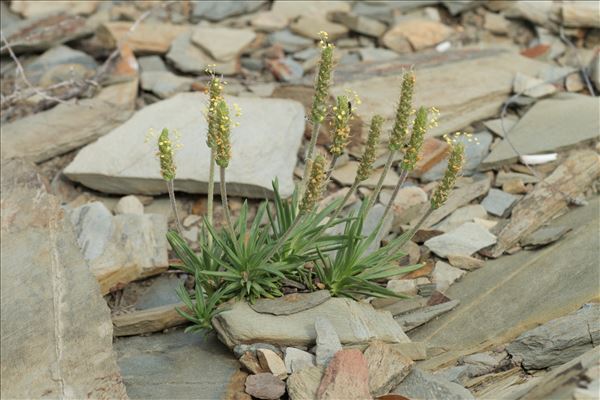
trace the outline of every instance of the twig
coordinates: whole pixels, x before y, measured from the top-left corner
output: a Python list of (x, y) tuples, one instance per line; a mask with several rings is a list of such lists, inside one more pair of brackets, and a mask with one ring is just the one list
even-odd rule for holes
[(32, 90), (37, 94), (48, 100), (55, 101), (61, 103), (67, 103), (63, 100), (52, 96), (47, 95), (45, 92), (40, 90), (33, 85), (32, 84), (27, 77), (24, 69), (18, 58), (15, 54), (12, 48), (6, 39), (3, 32), (0, 30), (0, 36), (5, 45), (5, 49), (9, 52), (11, 59), (15, 62), (17, 70), (22, 79), (28, 87)]

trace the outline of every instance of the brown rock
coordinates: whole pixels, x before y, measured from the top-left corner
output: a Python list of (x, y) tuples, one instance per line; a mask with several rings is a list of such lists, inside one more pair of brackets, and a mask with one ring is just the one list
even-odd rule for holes
[(313, 400), (317, 398), (317, 391), (324, 373), (324, 368), (317, 366), (305, 368), (290, 375), (287, 381), (287, 389), (290, 400)]
[(503, 191), (508, 193), (515, 194), (524, 194), (528, 192), (527, 188), (522, 180), (516, 179), (514, 180), (510, 180), (503, 183), (502, 188)]
[(406, 53), (412, 53), (412, 48), (407, 38), (398, 30), (393, 28), (385, 33), (381, 40), (382, 44), (386, 47), (396, 52), (401, 54)]
[(329, 40), (335, 40), (346, 35), (350, 31), (346, 26), (329, 21), (326, 17), (315, 15), (309, 16), (302, 16), (290, 25), (290, 29), (295, 33), (316, 40), (320, 40), (319, 32), (323, 31), (327, 32), (329, 36)]
[(365, 350), (364, 357), (367, 361), (369, 376), (369, 388), (371, 395), (375, 397), (389, 393), (394, 388), (408, 375), (414, 362), (399, 351), (394, 348), (394, 346), (378, 341), (373, 343)]
[(245, 382), (249, 373), (239, 370), (235, 373), (234, 373), (230, 380), (223, 398), (229, 400), (252, 400), (251, 396), (244, 392), (245, 388)]
[(250, 351), (246, 351), (239, 359), (240, 363), (250, 372), (254, 374), (258, 374), (268, 372), (268, 369), (266, 369), (261, 366), (257, 357), (254, 353)]
[(414, 50), (419, 50), (436, 45), (449, 37), (452, 33), (452, 29), (445, 25), (439, 22), (423, 19), (409, 19), (400, 22), (384, 35), (384, 44), (386, 36), (397, 35), (402, 35), (408, 40)]
[(267, 349), (262, 349), (258, 348), (256, 353), (259, 363), (263, 370), (270, 372), (274, 375), (281, 379), (287, 378), (287, 369), (283, 361), (276, 353), (271, 350)]
[(462, 255), (448, 255), (447, 257), (450, 264), (455, 267), (462, 268), (460, 269), (471, 271), (482, 267), (485, 265), (485, 261), (473, 257)]
[(449, 146), (447, 142), (439, 139), (429, 137), (425, 139), (420, 154), (420, 158), (410, 176), (418, 178), (428, 171), (446, 157)]
[(98, 40), (104, 46), (108, 48), (114, 48), (119, 41), (126, 37), (126, 43), (130, 46), (134, 53), (139, 54), (139, 53), (146, 54), (150, 53), (157, 54), (163, 54), (168, 51), (174, 39), (180, 34), (188, 30), (190, 27), (183, 25), (175, 25), (163, 23), (145, 23), (139, 24), (133, 32), (129, 31), (134, 22), (115, 21), (105, 23), (99, 27), (96, 33)]
[(350, 400), (354, 399), (359, 400), (370, 399), (369, 384), (369, 371), (367, 361), (360, 350), (356, 349), (344, 349), (337, 352), (329, 364), (321, 381), (317, 394), (317, 399), (322, 400), (334, 400), (341, 399)]
[(246, 379), (245, 387), (247, 393), (259, 399), (270, 400), (275, 400), (280, 398), (285, 392), (286, 385), (282, 380), (270, 373), (259, 373), (261, 374), (251, 375)]

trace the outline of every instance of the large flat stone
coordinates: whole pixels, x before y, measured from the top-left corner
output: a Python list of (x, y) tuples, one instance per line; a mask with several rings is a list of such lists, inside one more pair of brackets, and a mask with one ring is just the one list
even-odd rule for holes
[(293, 314), (276, 316), (257, 313), (246, 302), (237, 302), (214, 318), (213, 323), (222, 341), (232, 349), (236, 344), (263, 342), (285, 346), (304, 346), (313, 345), (316, 339), (315, 322), (317, 316), (321, 316), (329, 320), (338, 334), (342, 344), (365, 343), (375, 339), (390, 343), (401, 343), (410, 341), (388, 311), (376, 311), (370, 305), (343, 298), (333, 298), (313, 308)]
[(2, 163), (1, 206), (2, 211), (1, 228), (2, 233), (1, 250), (1, 367), (2, 377), (1, 398), (106, 398), (127, 399), (112, 348), (112, 327), (109, 310), (91, 273), (80, 251), (70, 222), (61, 208), (59, 200), (46, 192), (41, 179), (31, 166), (14, 160)]
[(414, 65), (417, 77), (413, 104), (437, 107), (441, 113), (438, 127), (431, 130), (431, 134), (436, 136), (462, 129), (473, 122), (496, 116), (501, 106), (511, 91), (514, 74), (518, 71), (535, 76), (543, 67), (543, 63), (497, 49), (477, 50), (471, 48), (443, 53), (434, 53), (401, 55), (397, 60), (344, 67), (335, 72), (337, 85), (332, 88), (332, 95), (342, 95), (346, 89), (351, 88), (360, 94), (362, 101), (360, 112), (363, 120), (368, 120), (375, 114), (382, 114), (391, 125), (395, 112), (394, 104), (398, 101), (402, 77), (402, 69), (409, 65)]
[(181, 329), (167, 334), (158, 334), (144, 337), (137, 336), (115, 340), (115, 347), (118, 354), (118, 361), (130, 399), (188, 399), (192, 397), (200, 399), (222, 399), (229, 381), (240, 365), (233, 356), (213, 335), (206, 336), (184, 333)]
[(565, 363), (573, 359), (600, 344), (600, 304), (595, 303), (586, 305), (575, 313), (548, 322), (521, 335), (507, 347), (507, 351), (516, 359), (521, 361), (522, 366), (527, 369), (543, 369)]
[[(577, 145), (578, 143), (595, 139), (600, 131), (600, 120), (597, 115), (600, 108), (600, 98), (574, 94), (568, 94), (537, 102), (510, 131), (509, 140), (522, 155), (562, 150)], [(503, 141), (496, 146), (482, 164), (482, 168), (490, 168), (516, 161), (518, 156), (507, 141)]]
[[(551, 226), (559, 225), (571, 227), (573, 231), (560, 241), (539, 251), (524, 251), (488, 262), (484, 268), (471, 272), (448, 290), (447, 295), (462, 302), (454, 311), (431, 322), (427, 326), (415, 330), (411, 338), (418, 341), (424, 341), (433, 346), (442, 347), (455, 353), (439, 356), (446, 359), (467, 351), (472, 348), (509, 342), (523, 332), (538, 325), (576, 310), (584, 303), (598, 295), (598, 283), (600, 275), (597, 264), (599, 253), (597, 244), (600, 239), (597, 227), (600, 222), (598, 214), (599, 198), (595, 197), (587, 207), (578, 208), (552, 222)], [(437, 359), (430, 366), (436, 365)]]
[[(194, 193), (207, 193), (210, 153), (206, 143), (206, 133), (207, 125), (201, 111), (208, 102), (206, 95), (198, 93), (182, 93), (171, 98), (148, 106), (138, 112), (128, 121), (94, 143), (81, 150), (75, 159), (63, 172), (70, 178), (96, 190), (111, 193), (123, 193), (154, 194), (166, 192), (166, 186), (160, 175), (158, 162), (154, 155), (154, 149), (144, 143), (144, 137), (151, 128), (158, 132), (164, 127), (180, 131), (182, 148), (176, 153), (177, 176), (175, 183), (176, 190)], [(289, 196), (293, 190), (293, 170), (296, 164), (298, 150), (304, 130), (304, 109), (301, 104), (291, 100), (226, 97), (229, 103), (238, 103), (244, 114), (236, 120), (241, 124), (232, 130), (232, 158), (227, 171), (228, 194), (252, 197), (263, 197), (271, 193), (271, 180), (278, 178), (282, 196)]]
[(121, 124), (129, 118), (133, 112), (135, 98), (137, 94), (137, 80), (110, 86), (104, 89), (94, 98), (68, 102), (64, 104), (60, 104), (49, 110), (37, 113), (8, 124), (3, 124), (0, 136), (2, 158), (21, 157), (37, 162), (44, 161), (82, 146), (95, 140)]

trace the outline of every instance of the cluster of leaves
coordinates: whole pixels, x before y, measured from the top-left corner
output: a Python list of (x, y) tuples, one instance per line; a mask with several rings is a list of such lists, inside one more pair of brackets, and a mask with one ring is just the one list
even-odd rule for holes
[[(228, 107), (220, 91), (224, 82), (212, 74), (207, 115), (209, 124), (208, 143), (212, 150), (208, 205), (212, 204), (214, 162), (220, 168), (221, 196), (226, 219), (224, 228), (218, 229), (212, 224), (212, 206), (204, 220), (199, 236), (200, 252), (193, 252), (182, 237), (181, 230), (168, 232), (167, 239), (181, 262), (173, 266), (195, 276), (195, 290), (189, 293), (183, 286), (177, 291), (186, 307), (178, 312), (193, 323), (187, 330), (196, 331), (211, 330), (211, 319), (223, 309), (222, 304), (233, 299), (253, 301), (259, 298), (274, 298), (282, 295), (281, 286), (295, 283), (311, 290), (328, 289), (332, 295), (358, 299), (363, 296), (376, 297), (405, 297), (383, 287), (384, 280), (416, 270), (420, 265), (401, 267), (399, 261), (405, 254), (400, 250), (420, 224), (381, 247), (375, 243), (395, 195), (416, 163), (426, 129), (436, 123), (428, 118), (429, 109), (420, 108), (413, 119), (412, 97), (415, 78), (411, 70), (405, 74), (394, 128), (390, 133), (390, 154), (382, 175), (371, 196), (363, 200), (359, 209), (344, 216), (343, 209), (362, 181), (366, 180), (372, 171), (376, 147), (380, 140), (383, 118), (377, 115), (371, 120), (369, 136), (356, 179), (346, 196), (321, 208), (316, 206), (338, 157), (347, 145), (353, 109), (346, 96), (340, 96), (332, 107), (325, 103), (331, 79), (333, 46), (324, 34), (321, 43), (321, 60), (315, 84), (315, 96), (312, 110), (313, 136), (307, 150), (304, 177), (289, 200), (281, 198), (277, 181), (273, 182), (274, 200), (261, 203), (252, 221), (247, 202), (243, 204), (238, 217), (233, 222), (228, 210), (225, 173), (231, 154), (229, 148), (221, 149), (223, 143), (229, 145), (230, 124)], [(363, 234), (365, 221), (381, 189), (384, 177), (391, 167), (397, 151), (402, 151), (405, 159), (395, 191), (378, 226), (367, 235)], [(462, 161), (462, 147), (455, 146), (451, 158), (452, 162), (443, 185), (432, 198), (431, 211), (441, 205), (452, 187)], [(328, 115), (332, 116), (334, 125), (330, 165), (326, 167), (326, 158), (314, 151), (320, 125)], [(169, 176), (168, 187), (172, 189), (175, 176)], [(409, 120), (413, 121), (412, 134), (409, 140)], [(162, 136), (159, 147), (169, 139)]]

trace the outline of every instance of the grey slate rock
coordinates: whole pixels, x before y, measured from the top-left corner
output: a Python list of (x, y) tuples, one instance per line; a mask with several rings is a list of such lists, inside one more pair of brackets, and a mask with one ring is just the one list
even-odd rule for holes
[(94, 58), (83, 52), (78, 50), (75, 50), (67, 46), (61, 45), (50, 49), (49, 49), (24, 68), (29, 81), (33, 84), (37, 84), (46, 71), (48, 71), (54, 67), (65, 64), (75, 64), (80, 65), (89, 70), (93, 71), (97, 68), (97, 64)]
[(292, 347), (287, 347), (285, 350), (285, 354), (284, 361), (287, 371), (289, 374), (297, 372), (303, 369), (315, 366), (316, 361), (314, 355), (305, 351)]
[(501, 190), (492, 188), (484, 199), (481, 204), (486, 210), (490, 214), (503, 218), (508, 217), (512, 208), (516, 202), (519, 198), (519, 196), (512, 195)]
[(433, 399), (456, 400), (467, 400), (474, 399), (473, 395), (465, 388), (455, 383), (450, 382), (443, 378), (425, 372), (415, 367), (410, 374), (405, 378), (403, 382), (392, 391), (393, 394), (399, 394), (412, 399)]
[(272, 44), (280, 44), (286, 52), (297, 52), (307, 48), (313, 46), (313, 40), (297, 35), (286, 29), (281, 31), (275, 32), (269, 35), (269, 42)]
[(143, 337), (133, 336), (116, 340), (115, 347), (118, 354), (118, 362), (130, 399), (188, 399), (192, 396), (209, 399), (223, 398), (230, 379), (239, 368), (239, 363), (224, 346), (219, 343), (213, 335), (206, 336), (185, 333), (181, 329), (165, 334), (157, 334)]
[[(144, 288), (136, 299), (135, 305), (135, 309), (142, 310), (173, 304), (181, 302), (176, 290), (186, 280), (183, 276), (179, 277), (174, 274), (163, 274), (151, 280), (150, 285)], [(127, 291), (127, 287), (123, 290)]]
[(460, 302), (457, 300), (451, 300), (451, 301), (432, 306), (425, 307), (408, 313), (394, 316), (395, 321), (402, 327), (402, 329), (406, 332), (416, 328), (439, 316), (448, 312), (455, 308)]
[[(206, 121), (201, 112), (207, 101), (207, 96), (202, 93), (181, 93), (173, 97), (150, 105), (136, 112), (129, 120), (100, 139), (81, 150), (64, 172), (67, 177), (94, 189), (110, 193), (149, 194), (164, 193), (166, 189), (156, 158), (148, 146), (144, 146), (144, 135), (151, 129), (160, 129), (165, 126), (180, 132), (182, 148), (174, 155), (178, 170), (174, 189), (187, 192), (202, 193), (208, 190), (210, 150), (206, 145), (206, 138), (198, 132), (206, 132)], [(235, 120), (241, 125), (231, 130), (232, 158), (227, 170), (228, 194), (263, 198), (272, 194), (272, 180), (278, 178), (282, 197), (290, 196), (294, 188), (293, 173), (304, 130), (304, 107), (296, 101), (279, 99), (249, 98), (226, 96), (228, 104), (237, 103), (244, 113)]]
[(446, 257), (449, 255), (465, 255), (469, 256), (482, 249), (496, 243), (496, 237), (481, 225), (477, 223), (470, 222), (462, 225), (454, 230), (432, 238), (426, 241), (425, 244), (429, 249), (441, 257)]
[(558, 226), (556, 227), (543, 227), (539, 229), (531, 234), (523, 238), (519, 243), (524, 247), (537, 247), (546, 245), (554, 242), (558, 240), (568, 232), (570, 231), (570, 228), (562, 226)]
[[(562, 94), (546, 100), (538, 101), (511, 130), (510, 135), (511, 141), (518, 151), (523, 155), (557, 151), (572, 147), (581, 142), (590, 141), (597, 137), (600, 130), (600, 119), (598, 119), (598, 109), (600, 109), (600, 98), (575, 94)], [(496, 146), (482, 163), (482, 168), (490, 168), (516, 161), (518, 157), (507, 141), (503, 141)]]
[(266, 2), (264, 1), (253, 0), (243, 1), (223, 0), (217, 1), (196, 1), (192, 2), (192, 13), (191, 18), (193, 22), (205, 19), (215, 22), (231, 17), (253, 12), (262, 6)]
[(325, 318), (318, 316), (315, 321), (315, 330), (317, 335), (316, 342), (316, 363), (320, 366), (326, 366), (333, 357), (337, 351), (341, 350), (342, 348), (340, 340), (331, 322)]
[(600, 304), (587, 304), (575, 313), (559, 318), (550, 321), (521, 335), (507, 347), (507, 351), (514, 358), (520, 361), (525, 369), (542, 369), (563, 364), (584, 353), (594, 347), (600, 345)]
[(160, 71), (167, 71), (166, 65), (160, 56), (156, 55), (150, 56), (144, 56), (138, 58), (138, 62), (141, 72)]

